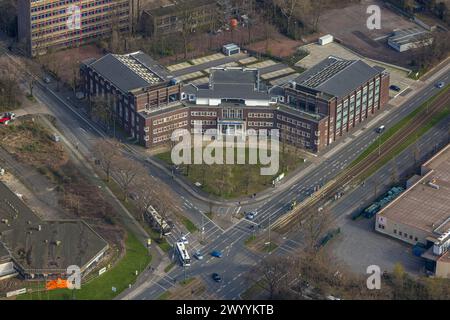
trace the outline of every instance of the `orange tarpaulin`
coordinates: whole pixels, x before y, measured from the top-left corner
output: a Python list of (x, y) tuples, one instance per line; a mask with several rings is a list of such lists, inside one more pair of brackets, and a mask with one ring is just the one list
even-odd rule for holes
[(68, 288), (68, 281), (60, 278), (56, 279), (58, 280), (52, 280), (47, 282), (46, 285), (46, 289), (48, 290), (52, 290), (59, 289)]

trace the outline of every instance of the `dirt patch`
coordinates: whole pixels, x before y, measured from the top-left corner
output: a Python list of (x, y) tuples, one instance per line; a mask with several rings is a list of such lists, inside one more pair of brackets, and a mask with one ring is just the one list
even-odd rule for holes
[(280, 34), (276, 34), (270, 39), (266, 41), (260, 41), (247, 46), (248, 49), (261, 53), (268, 53), (275, 56), (283, 58), (293, 55), (298, 47), (304, 44), (302, 41), (296, 41), (289, 38)]
[(38, 119), (27, 117), (22, 117), (14, 121), (14, 123), (7, 126), (0, 127), (0, 145), (6, 149), (19, 162), (39, 168), (44, 167), (56, 168), (67, 162), (68, 158), (62, 146), (51, 140), (51, 132), (39, 123)]
[[(321, 35), (326, 34), (331, 34), (345, 45), (360, 54), (370, 58), (387, 62), (406, 67), (411, 59), (411, 52), (400, 53), (390, 48), (387, 44), (387, 37), (392, 33), (394, 29), (403, 29), (417, 26), (413, 22), (409, 21), (403, 17), (398, 15), (387, 7), (382, 1), (376, 0), (371, 0), (337, 9), (327, 10), (323, 13), (319, 27)], [(381, 9), (381, 30), (369, 30), (367, 27), (367, 20), (370, 16), (366, 12), (369, 5), (378, 5)]]

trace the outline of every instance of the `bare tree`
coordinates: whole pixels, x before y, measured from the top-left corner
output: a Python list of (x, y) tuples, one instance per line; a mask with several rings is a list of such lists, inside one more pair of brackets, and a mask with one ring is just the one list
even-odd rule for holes
[(146, 213), (152, 205), (156, 202), (157, 196), (161, 182), (147, 174), (144, 174), (136, 178), (131, 188), (131, 189), (136, 198), (135, 199), (135, 203), (139, 211), (140, 215), (139, 219), (144, 223), (144, 218)]
[(109, 183), (111, 174), (114, 168), (116, 162), (120, 157), (120, 153), (119, 149), (120, 147), (116, 141), (109, 139), (99, 140), (94, 146), (94, 155), (99, 162), (99, 164), (106, 175), (106, 179)]
[(119, 185), (123, 194), (123, 199), (126, 203), (128, 200), (130, 188), (134, 180), (139, 176), (145, 173), (145, 169), (138, 163), (122, 155), (117, 158), (116, 163), (114, 170), (114, 175), (115, 179)]
[(274, 4), (279, 8), (283, 16), (285, 17), (286, 21), (286, 32), (288, 35), (292, 35), (292, 21), (295, 17), (296, 12), (299, 8), (299, 4), (300, 0), (273, 0)]
[(306, 216), (301, 225), (301, 231), (303, 232), (306, 246), (305, 251), (312, 254), (318, 252), (318, 245), (319, 241), (324, 234), (328, 229), (330, 225), (330, 214), (328, 210), (324, 209), (319, 211), (315, 209), (310, 209), (306, 214)]
[(268, 294), (270, 299), (274, 298), (281, 288), (287, 287), (293, 275), (292, 270), (293, 265), (292, 260), (282, 257), (274, 257), (270, 256), (264, 259), (248, 273), (248, 280), (255, 285), (265, 290)]

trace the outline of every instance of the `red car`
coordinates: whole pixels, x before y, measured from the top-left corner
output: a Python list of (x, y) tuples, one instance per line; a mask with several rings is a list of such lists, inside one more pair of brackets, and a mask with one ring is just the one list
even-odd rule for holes
[(0, 124), (8, 125), (10, 121), (15, 119), (15, 117), (16, 117), (14, 113), (5, 113), (5, 114), (1, 116), (0, 120)]

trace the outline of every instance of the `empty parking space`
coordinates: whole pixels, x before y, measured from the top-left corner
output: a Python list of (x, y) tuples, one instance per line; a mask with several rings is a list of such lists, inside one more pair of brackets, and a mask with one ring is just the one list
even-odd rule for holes
[(195, 64), (193, 65), (198, 65), (213, 61), (225, 58), (225, 55), (221, 53), (217, 53), (217, 54), (210, 55), (208, 56), (195, 59), (191, 60), (191, 63)]
[(245, 65), (256, 62), (257, 60), (258, 62), (258, 59), (254, 57), (250, 57), (243, 59), (239, 60), (239, 63), (243, 65)]
[(172, 72), (188, 68), (192, 66), (190, 63), (186, 62), (184, 62), (177, 64), (168, 66), (167, 69)]
[(198, 78), (204, 76), (203, 72), (199, 71), (195, 72), (194, 72), (180, 76), (176, 78), (177, 80), (182, 81)]

